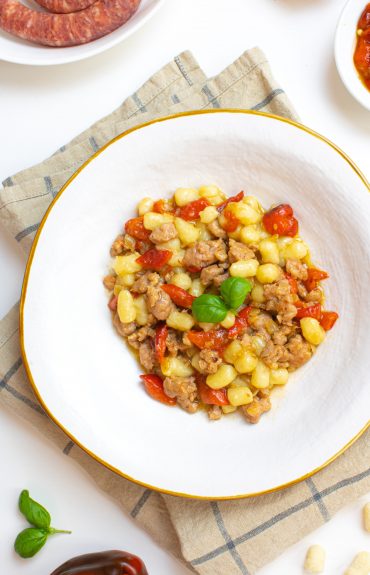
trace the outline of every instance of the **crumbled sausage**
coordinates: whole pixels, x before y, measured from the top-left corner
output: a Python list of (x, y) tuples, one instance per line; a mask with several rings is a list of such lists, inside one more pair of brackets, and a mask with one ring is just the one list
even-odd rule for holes
[(150, 327), (151, 326), (146, 325), (138, 329), (132, 333), (128, 335), (127, 339), (129, 344), (136, 349), (139, 349), (140, 345), (145, 339), (150, 338), (154, 338), (155, 334), (155, 330)]
[(298, 326), (294, 323), (290, 325), (283, 325), (279, 326), (277, 330), (271, 335), (273, 343), (279, 345), (283, 345), (287, 342), (289, 337), (295, 334), (298, 328)]
[(209, 406), (208, 411), (208, 416), (210, 420), (218, 420), (220, 419), (222, 415), (222, 408), (216, 405), (211, 405), (213, 406)]
[(294, 278), (300, 280), (306, 280), (308, 276), (307, 267), (298, 260), (294, 259), (288, 259), (286, 262), (286, 272)]
[(111, 274), (104, 277), (103, 282), (104, 286), (110, 291), (112, 291), (114, 288), (116, 281), (116, 276), (112, 274)]
[(166, 242), (173, 239), (177, 237), (178, 235), (175, 225), (171, 222), (162, 224), (154, 229), (150, 235), (150, 239), (153, 243), (157, 244)]
[(271, 340), (266, 343), (266, 344), (261, 352), (260, 357), (267, 366), (273, 369), (281, 368), (285, 368), (289, 367), (290, 355), (289, 351), (284, 346), (280, 344), (276, 344)]
[(129, 235), (130, 234), (125, 234), (124, 237), (123, 241), (125, 250), (131, 251), (135, 251), (136, 249), (136, 242), (135, 238)]
[(165, 393), (172, 398), (176, 398), (179, 405), (184, 409), (190, 413), (194, 413), (197, 411), (199, 404), (197, 389), (194, 377), (191, 376), (187, 377), (166, 377), (163, 384)]
[(225, 274), (225, 269), (221, 265), (213, 264), (213, 265), (203, 268), (200, 275), (200, 279), (202, 284), (206, 286), (210, 285), (217, 282), (216, 281), (221, 275), (224, 279), (225, 275), (227, 278), (228, 274)]
[(255, 397), (252, 403), (242, 406), (242, 411), (248, 422), (254, 424), (258, 422), (262, 414), (269, 411), (271, 408), (271, 403), (270, 399), (267, 394), (259, 392)]
[(320, 288), (316, 288), (307, 293), (307, 294), (304, 298), (306, 302), (309, 302), (313, 304), (315, 303), (319, 303), (321, 302), (323, 298), (323, 294)]
[(230, 263), (233, 263), (237, 261), (244, 260), (248, 260), (254, 258), (255, 256), (254, 252), (250, 248), (244, 244), (240, 242), (230, 239), (229, 244), (229, 248), (228, 255)]
[(222, 362), (222, 360), (216, 351), (209, 349), (204, 349), (200, 351), (199, 360), (199, 371), (203, 374), (211, 374), (215, 373)]
[(187, 249), (183, 261), (183, 265), (186, 267), (190, 267), (202, 269), (203, 268), (218, 261), (225, 262), (227, 258), (226, 247), (225, 243), (220, 238), (219, 240), (198, 241), (193, 246)]
[(134, 292), (142, 294), (146, 293), (149, 286), (157, 286), (160, 282), (160, 277), (157, 273), (148, 271), (150, 272), (139, 272), (138, 276), (131, 289)]
[(127, 323), (122, 323), (119, 318), (118, 313), (115, 313), (113, 320), (114, 328), (115, 326), (117, 333), (123, 337), (126, 337), (134, 333), (136, 329), (137, 326), (136, 326), (135, 322)]
[(112, 245), (110, 250), (110, 254), (112, 257), (120, 255), (125, 251), (125, 246), (124, 237), (123, 235), (119, 235), (114, 241)]
[(174, 309), (174, 305), (169, 295), (165, 292), (161, 288), (157, 286), (149, 285), (147, 292), (147, 305), (149, 310), (157, 319), (162, 320), (167, 319), (170, 314)]
[(304, 339), (301, 335), (297, 334), (290, 339), (287, 344), (286, 347), (290, 353), (289, 362), (289, 367), (295, 369), (296, 369), (305, 363), (310, 359), (313, 354), (313, 352), (310, 344), (304, 340)]
[[(174, 357), (180, 352), (184, 351), (190, 347), (184, 343), (182, 338), (182, 334), (173, 329), (169, 329), (166, 341), (166, 344), (169, 354)], [(189, 342), (190, 346), (192, 344)]]
[(218, 238), (222, 238), (222, 239), (227, 237), (227, 233), (226, 232), (221, 226), (217, 217), (214, 221), (207, 225), (207, 229), (216, 237)]
[(290, 323), (297, 313), (297, 310), (293, 303), (293, 297), (291, 291), (289, 281), (284, 278), (271, 284), (264, 284), (265, 309), (276, 314), (277, 320), (278, 322), (283, 324)]
[(298, 281), (297, 284), (297, 293), (300, 298), (304, 299), (307, 295), (307, 290), (304, 284), (300, 281)]
[(152, 371), (156, 363), (156, 356), (154, 347), (153, 343), (153, 339), (146, 338), (139, 346), (139, 358), (140, 362), (144, 368), (144, 369), (148, 371)]

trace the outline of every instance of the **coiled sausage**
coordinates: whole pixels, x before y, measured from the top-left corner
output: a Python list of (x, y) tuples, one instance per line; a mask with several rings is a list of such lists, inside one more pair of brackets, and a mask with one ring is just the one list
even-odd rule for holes
[(42, 45), (62, 47), (84, 44), (99, 38), (113, 31), (125, 23), (134, 13), (142, 0), (98, 0), (84, 10), (68, 14), (54, 14), (40, 13), (25, 6), (16, 0), (0, 0), (0, 27), (12, 34), (22, 38)]
[(67, 13), (76, 12), (84, 9), (88, 7), (93, 4), (97, 0), (35, 0), (37, 3), (45, 8), (49, 11), (55, 13)]

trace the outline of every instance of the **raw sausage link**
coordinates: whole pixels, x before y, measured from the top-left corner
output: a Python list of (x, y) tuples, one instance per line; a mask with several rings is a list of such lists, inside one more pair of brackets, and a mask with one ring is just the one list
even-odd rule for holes
[(35, 0), (37, 3), (45, 8), (49, 11), (55, 13), (70, 13), (79, 11), (85, 9), (94, 3), (97, 0)]
[(0, 0), (0, 25), (5, 31), (22, 38), (43, 45), (63, 47), (83, 44), (104, 36), (124, 24), (134, 13), (137, 9), (141, 0), (99, 0), (84, 10), (69, 14), (50, 14), (42, 13), (32, 10), (15, 0)]

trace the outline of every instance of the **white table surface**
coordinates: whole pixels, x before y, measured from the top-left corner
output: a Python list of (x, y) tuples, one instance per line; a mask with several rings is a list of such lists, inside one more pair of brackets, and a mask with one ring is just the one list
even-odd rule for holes
[[(276, 77), (288, 93), (304, 123), (330, 138), (352, 157), (370, 179), (370, 115), (346, 91), (337, 74), (333, 58), (333, 44), (336, 22), (344, 4), (343, 0), (168, 0), (162, 10), (141, 30), (127, 41), (105, 53), (83, 62), (48, 68), (25, 67), (0, 61), (0, 117), (1, 135), (0, 180), (21, 169), (40, 161), (100, 117), (110, 112), (151, 74), (182, 50), (190, 48), (208, 75), (216, 74), (247, 48), (258, 45), (266, 52)], [(0, 542), (1, 572), (7, 575), (47, 575), (64, 560), (81, 553), (112, 548), (122, 548), (138, 554), (145, 560), (151, 575), (184, 575), (190, 572), (158, 548), (108, 497), (101, 493), (79, 467), (60, 453), (44, 437), (8, 413), (0, 412), (0, 433), (2, 437), (0, 484), (1, 533)], [(284, 553), (281, 557), (260, 571), (260, 575), (292, 575), (301, 573), (306, 547), (314, 542), (322, 543), (328, 552), (326, 575), (339, 575), (357, 551), (370, 548), (370, 536), (361, 528), (361, 509), (367, 497), (339, 512), (333, 520)], [(27, 487), (32, 495), (50, 507), (56, 527), (73, 529), (73, 535), (54, 537), (39, 555), (28, 561), (19, 560), (12, 550), (14, 536), (24, 526), (16, 507), (18, 493)], [(19, 297), (25, 261), (16, 243), (0, 228), (0, 316), (4, 316)]]

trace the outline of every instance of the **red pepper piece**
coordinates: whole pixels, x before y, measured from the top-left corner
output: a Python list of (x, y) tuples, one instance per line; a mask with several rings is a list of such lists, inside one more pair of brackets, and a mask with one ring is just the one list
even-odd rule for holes
[(144, 374), (139, 377), (144, 381), (144, 385), (147, 392), (152, 398), (165, 404), (172, 406), (176, 404), (176, 399), (169, 397), (165, 392), (163, 386), (163, 381), (158, 375), (154, 374)]
[(199, 199), (194, 201), (180, 208), (178, 214), (181, 218), (187, 221), (191, 221), (199, 219), (199, 215), (201, 211), (203, 211), (206, 207), (210, 205), (209, 201), (204, 198)]
[(227, 199), (227, 200), (223, 202), (217, 206), (217, 210), (220, 212), (222, 212), (229, 203), (233, 202), (237, 202), (241, 201), (244, 197), (244, 192), (242, 191), (236, 195)]
[(158, 325), (156, 329), (155, 338), (155, 351), (157, 359), (160, 364), (162, 363), (165, 355), (168, 330), (166, 323)]
[(113, 294), (111, 298), (109, 301), (108, 306), (110, 310), (114, 311), (118, 310), (117, 309), (118, 296), (114, 295)]
[(222, 225), (223, 229), (229, 233), (235, 232), (239, 226), (240, 225), (240, 221), (229, 209), (225, 209), (223, 212), (224, 218), (225, 216), (226, 222)]
[(310, 317), (316, 319), (320, 322), (322, 312), (321, 311), (321, 306), (320, 304), (316, 304), (311, 306), (306, 307), (302, 307), (297, 310), (297, 313), (296, 318), (300, 319), (306, 317)]
[(298, 232), (298, 222), (293, 215), (293, 210), (289, 204), (280, 204), (263, 215), (263, 224), (267, 232), (274, 235), (294, 237)]
[(210, 388), (206, 383), (206, 377), (198, 373), (196, 376), (196, 382), (200, 398), (203, 403), (209, 405), (216, 405), (220, 406), (225, 405), (229, 405), (229, 402), (226, 388), (217, 389), (217, 390)]
[(195, 345), (201, 349), (213, 349), (219, 351), (223, 349), (228, 343), (228, 330), (221, 328), (216, 330), (202, 331), (189, 331), (187, 335), (190, 341)]
[(156, 248), (152, 248), (147, 251), (143, 255), (136, 259), (136, 262), (140, 264), (144, 269), (154, 270), (158, 271), (169, 261), (172, 256), (172, 252), (168, 250), (157, 250)]
[(153, 204), (153, 209), (152, 211), (159, 213), (173, 213), (174, 209), (173, 211), (171, 204), (169, 204), (169, 202), (162, 199), (160, 199)]
[(298, 285), (297, 280), (287, 273), (284, 273), (285, 277), (288, 281), (290, 285), (290, 290), (292, 294), (297, 294), (298, 290)]
[(193, 302), (196, 298), (190, 294), (185, 290), (175, 285), (171, 284), (163, 284), (161, 286), (162, 290), (166, 292), (170, 297), (173, 302), (180, 307), (191, 308)]
[(113, 550), (103, 552), (93, 553), (82, 555), (69, 560), (64, 563), (54, 570), (51, 575), (148, 575), (147, 569), (140, 558), (127, 552)]
[(329, 274), (325, 271), (314, 268), (310, 268), (306, 271), (308, 271), (308, 278), (303, 282), (306, 288), (309, 292), (316, 288), (318, 284), (318, 282), (329, 277)]
[(201, 270), (201, 268), (198, 268), (194, 266), (189, 266), (186, 268), (189, 273), (199, 273)]
[(131, 236), (138, 240), (147, 241), (152, 231), (145, 229), (143, 221), (143, 216), (139, 216), (141, 217), (134, 218), (127, 221), (125, 225), (125, 232)]
[(228, 329), (228, 339), (234, 339), (249, 325), (248, 321), (248, 317), (252, 307), (248, 306), (241, 310), (238, 314), (232, 327)]
[(330, 331), (339, 317), (338, 313), (330, 311), (323, 311), (321, 316), (320, 325), (322, 326), (325, 331)]

